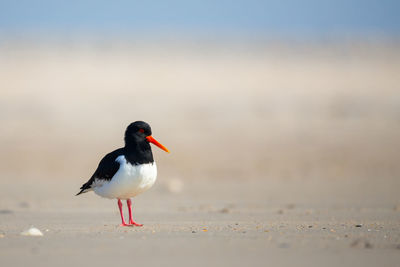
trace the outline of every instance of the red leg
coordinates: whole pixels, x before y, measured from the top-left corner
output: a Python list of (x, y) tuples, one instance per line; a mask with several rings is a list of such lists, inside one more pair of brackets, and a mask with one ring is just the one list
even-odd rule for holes
[(119, 209), (122, 222), (123, 223), (119, 226), (129, 226), (129, 224), (126, 224), (124, 218), (122, 208), (122, 203), (120, 199), (118, 199), (118, 205)]
[(129, 214), (129, 223), (130, 225), (139, 226), (143, 226), (143, 224), (139, 224), (133, 221), (132, 213), (132, 209), (131, 205), (132, 207), (131, 199), (128, 199), (127, 202)]

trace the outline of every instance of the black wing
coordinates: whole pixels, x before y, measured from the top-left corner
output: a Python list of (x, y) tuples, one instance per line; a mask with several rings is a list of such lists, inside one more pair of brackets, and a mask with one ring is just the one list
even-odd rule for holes
[(81, 190), (77, 195), (84, 193), (91, 189), (91, 187), (95, 179), (111, 180), (112, 178), (118, 170), (120, 166), (120, 164), (119, 163), (115, 161), (118, 156), (123, 155), (123, 148), (120, 148), (106, 155), (100, 162), (96, 170), (90, 179), (85, 184), (84, 183), (80, 189)]

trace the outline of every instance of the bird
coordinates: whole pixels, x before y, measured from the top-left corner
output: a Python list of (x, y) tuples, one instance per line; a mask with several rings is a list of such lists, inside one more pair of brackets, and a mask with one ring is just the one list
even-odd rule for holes
[[(89, 180), (81, 186), (80, 191), (77, 195), (92, 191), (102, 197), (112, 199), (117, 199), (118, 206), (122, 222), (120, 226), (143, 226), (143, 224), (136, 223), (133, 219), (132, 214), (132, 198), (150, 189), (155, 183), (157, 176), (157, 168), (153, 156), (150, 143), (169, 153), (170, 151), (153, 137), (151, 128), (149, 124), (143, 121), (135, 121), (127, 126), (124, 137), (125, 146), (117, 149), (105, 155), (101, 160), (97, 168)], [(124, 217), (122, 200), (126, 200), (129, 214), (129, 220), (126, 224)]]

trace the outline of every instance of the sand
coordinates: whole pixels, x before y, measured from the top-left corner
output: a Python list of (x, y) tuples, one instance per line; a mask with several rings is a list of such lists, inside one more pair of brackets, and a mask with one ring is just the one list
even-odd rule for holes
[[(23, 193), (17, 195), (9, 193), (11, 185), (3, 185), (2, 199), (17, 201), (1, 211), (1, 231), (4, 236), (0, 239), (2, 266), (22, 266), (28, 264), (36, 266), (66, 266), (84, 264), (106, 266), (112, 264), (129, 264), (194, 266), (207, 265), (221, 266), (249, 264), (253, 266), (264, 266), (268, 264), (287, 266), (291, 265), (356, 266), (396, 266), (400, 259), (400, 208), (394, 205), (396, 199), (372, 200), (377, 191), (366, 191), (347, 185), (327, 184), (330, 188), (313, 193), (308, 187), (318, 181), (301, 182), (293, 181), (253, 181), (246, 183), (214, 182), (211, 187), (209, 183), (199, 182), (186, 185), (183, 193), (171, 193), (160, 183), (150, 191), (137, 198), (134, 203), (135, 219), (145, 225), (141, 227), (120, 227), (116, 201), (101, 199), (91, 193), (80, 197), (73, 197), (74, 183), (59, 183), (59, 187), (50, 194), (45, 190), (56, 185), (52, 182), (47, 187), (39, 183), (28, 185), (18, 184)], [(20, 232), (32, 225), (43, 231), (44, 237), (21, 237)], [(396, 195), (395, 189), (385, 191)]]
[[(142, 44), (120, 43), (111, 45), (10, 43), (2, 44), (0, 51), (1, 122), (0, 237), (0, 266), (140, 265), (151, 266), (398, 266), (400, 259), (400, 166), (399, 81), (400, 61), (397, 44), (389, 43), (355, 43), (292, 45), (280, 43), (228, 45), (224, 44)], [(91, 193), (75, 196), (79, 188), (92, 174), (101, 156), (122, 144), (122, 134), (127, 124), (137, 118), (150, 122), (156, 138), (171, 150), (171, 155), (154, 148), (159, 171), (158, 181), (152, 189), (133, 200), (135, 218), (143, 227), (121, 227), (116, 201), (103, 199)], [(42, 238), (19, 235), (32, 226), (43, 232)]]

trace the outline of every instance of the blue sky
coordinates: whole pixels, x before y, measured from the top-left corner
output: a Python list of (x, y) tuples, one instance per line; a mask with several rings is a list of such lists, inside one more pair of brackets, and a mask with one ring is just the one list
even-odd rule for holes
[(376, 34), (394, 36), (400, 35), (400, 1), (345, 0), (306, 0), (302, 1), (288, 0), (281, 0), (261, 1), (251, 0), (213, 1), (209, 0), (197, 1), (148, 1), (144, 0), (138, 1), (68, 0), (48, 0), (30, 1), (26, 0), (0, 1), (0, 34), (4, 36), (8, 35), (41, 34), (57, 35), (90, 33), (96, 35), (139, 33), (153, 35), (168, 33), (182, 34), (191, 36), (212, 34), (232, 36), (249, 35), (263, 36), (274, 35), (304, 35), (308, 36), (345, 35), (370, 35)]

